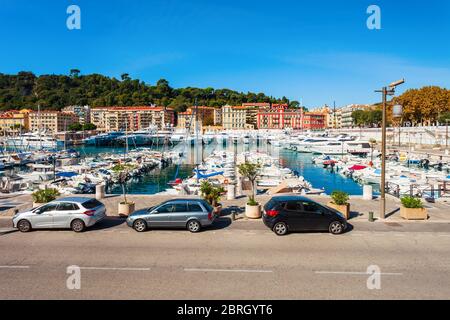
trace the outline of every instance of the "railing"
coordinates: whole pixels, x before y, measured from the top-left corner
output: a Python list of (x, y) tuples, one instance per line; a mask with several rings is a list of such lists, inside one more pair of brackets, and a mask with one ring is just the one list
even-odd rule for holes
[(386, 190), (385, 188), (386, 193), (391, 195), (397, 198), (401, 198), (403, 196), (407, 196), (424, 198), (429, 200), (442, 198), (443, 196), (450, 195), (450, 183), (444, 181), (436, 187), (434, 185), (428, 184), (424, 189), (424, 185), (411, 184), (407, 193), (402, 193), (401, 190), (400, 185), (390, 182), (386, 183)]

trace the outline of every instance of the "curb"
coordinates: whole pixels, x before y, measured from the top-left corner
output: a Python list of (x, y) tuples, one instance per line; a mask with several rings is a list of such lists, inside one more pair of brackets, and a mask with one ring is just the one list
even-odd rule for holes
[(18, 230), (13, 228), (6, 228), (4, 229), (0, 229), (0, 236), (1, 236), (12, 233), (18, 232)]

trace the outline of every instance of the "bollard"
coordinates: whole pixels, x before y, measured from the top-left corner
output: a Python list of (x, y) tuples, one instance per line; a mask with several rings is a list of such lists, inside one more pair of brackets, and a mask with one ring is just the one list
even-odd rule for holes
[(231, 213), (231, 217), (232, 221), (236, 221), (236, 212), (234, 209)]
[(369, 200), (373, 200), (373, 187), (370, 185), (364, 185), (363, 190), (363, 199), (369, 201)]
[(96, 198), (97, 200), (101, 200), (105, 198), (105, 185), (101, 184), (97, 185), (96, 186)]
[(374, 218), (374, 212), (369, 212), (369, 222), (374, 222), (375, 221)]
[(235, 200), (236, 198), (236, 189), (234, 184), (229, 184), (227, 188), (228, 188), (227, 193), (227, 200)]

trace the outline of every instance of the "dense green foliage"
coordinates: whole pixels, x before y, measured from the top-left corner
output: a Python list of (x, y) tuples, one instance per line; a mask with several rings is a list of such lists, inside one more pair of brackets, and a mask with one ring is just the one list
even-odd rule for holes
[(95, 125), (91, 123), (87, 123), (83, 125), (79, 123), (74, 123), (68, 127), (69, 131), (79, 132), (80, 131), (88, 131), (95, 130), (97, 129), (96, 125)]
[(347, 205), (349, 200), (349, 194), (345, 192), (341, 191), (334, 191), (331, 196), (332, 200), (333, 203), (337, 205)]
[(219, 186), (215, 186), (211, 183), (208, 181), (204, 181), (201, 183), (200, 190), (202, 196), (208, 203), (214, 207), (215, 207), (219, 204), (221, 197), (221, 196), (225, 191), (224, 187)]
[(423, 208), (423, 206), (422, 202), (420, 198), (410, 197), (411, 196), (406, 196), (401, 199), (402, 205), (406, 208), (416, 209)]
[(43, 203), (48, 203), (55, 200), (60, 194), (58, 190), (54, 189), (46, 189), (42, 190), (38, 190), (32, 194), (33, 200), (36, 203), (40, 203), (45, 204)]
[(378, 127), (381, 125), (382, 119), (382, 110), (380, 109), (376, 109), (372, 110), (358, 110), (353, 112), (352, 115), (353, 122), (356, 126), (361, 127)]
[(226, 89), (219, 89), (207, 88), (203, 89), (190, 87), (177, 89), (172, 88), (167, 80), (162, 79), (158, 81), (156, 85), (149, 85), (139, 80), (132, 80), (128, 74), (123, 74), (120, 80), (97, 74), (81, 75), (79, 70), (73, 68), (68, 75), (43, 75), (38, 77), (30, 72), (21, 72), (16, 75), (0, 74), (0, 110), (27, 108), (35, 108), (39, 104), (42, 109), (58, 110), (70, 105), (111, 106), (125, 106), (148, 105), (154, 104), (160, 106), (172, 107), (177, 111), (185, 111), (186, 108), (195, 104), (216, 107), (221, 107), (226, 104), (237, 105), (244, 103), (260, 102), (289, 103), (293, 106), (298, 105), (296, 101), (289, 102), (288, 98), (277, 99), (269, 97), (262, 93), (244, 93)]

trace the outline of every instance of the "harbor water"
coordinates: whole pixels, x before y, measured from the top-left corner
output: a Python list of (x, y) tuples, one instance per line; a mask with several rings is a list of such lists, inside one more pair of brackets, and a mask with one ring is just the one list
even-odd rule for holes
[[(135, 179), (129, 182), (127, 190), (131, 194), (155, 194), (164, 191), (170, 187), (167, 183), (177, 178), (185, 179), (193, 174), (193, 168), (214, 151), (230, 151), (239, 154), (246, 152), (252, 152), (265, 153), (278, 158), (281, 166), (289, 168), (296, 172), (310, 182), (314, 188), (323, 188), (327, 194), (331, 194), (334, 190), (341, 190), (353, 195), (362, 195), (363, 191), (361, 186), (353, 180), (345, 178), (338, 174), (325, 169), (312, 163), (313, 154), (299, 153), (270, 145), (266, 143), (236, 144), (238, 145), (231, 144), (223, 145), (215, 142), (203, 147), (188, 147), (184, 145), (179, 145), (167, 150), (174, 150), (184, 154), (180, 163), (175, 163), (164, 169), (156, 169), (149, 174)], [(108, 153), (125, 154), (125, 148), (117, 147), (105, 147), (83, 146), (77, 148), (82, 157), (94, 157), (104, 153)], [(121, 186), (115, 186), (106, 191), (110, 194), (121, 194)], [(163, 151), (161, 147), (154, 150)]]

